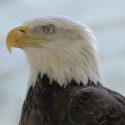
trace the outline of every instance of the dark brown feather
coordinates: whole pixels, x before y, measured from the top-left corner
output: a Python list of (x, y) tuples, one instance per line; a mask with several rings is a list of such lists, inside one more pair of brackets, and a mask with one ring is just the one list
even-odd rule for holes
[(30, 87), (22, 109), (22, 113), (19, 125), (125, 125), (125, 98), (121, 95), (104, 87), (100, 84), (96, 85), (93, 83), (89, 81), (88, 85), (84, 86), (85, 85), (81, 84), (78, 86), (76, 82), (72, 81), (69, 85), (64, 88), (65, 87), (60, 87), (59, 84), (54, 81), (50, 85), (50, 81), (46, 75), (41, 79), (39, 74), (38, 77), (36, 84), (34, 88), (32, 86)]

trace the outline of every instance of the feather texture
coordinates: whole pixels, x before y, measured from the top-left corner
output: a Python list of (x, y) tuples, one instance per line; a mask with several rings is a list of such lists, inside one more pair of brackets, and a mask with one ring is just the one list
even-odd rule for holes
[(42, 79), (40, 75), (39, 75), (37, 79), (37, 83), (35, 84), (34, 89), (32, 86), (30, 87), (25, 101), (22, 110), (22, 114), (19, 125), (125, 125), (125, 98), (119, 94), (115, 92), (104, 87), (98, 83), (98, 85), (97, 85), (90, 81), (88, 85), (84, 86), (82, 83), (78, 86), (76, 82), (71, 80), (71, 84), (70, 84), (64, 88), (59, 86), (59, 84), (54, 81), (53, 81), (51, 85), (50, 86), (50, 81), (46, 75), (44, 75)]

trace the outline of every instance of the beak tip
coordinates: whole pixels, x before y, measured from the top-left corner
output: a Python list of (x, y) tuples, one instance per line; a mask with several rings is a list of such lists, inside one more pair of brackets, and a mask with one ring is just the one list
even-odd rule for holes
[(12, 50), (9, 50), (9, 54), (13, 53), (12, 52)]
[(12, 50), (11, 46), (7, 46), (8, 51), (11, 55), (12, 52)]

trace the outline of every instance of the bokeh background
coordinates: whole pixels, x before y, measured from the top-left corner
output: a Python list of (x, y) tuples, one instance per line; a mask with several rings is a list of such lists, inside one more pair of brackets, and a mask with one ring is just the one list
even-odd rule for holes
[(86, 24), (93, 30), (96, 37), (99, 42), (98, 46), (100, 58), (102, 79), (104, 85), (114, 90), (116, 90), (125, 96), (125, 0), (0, 0), (0, 125), (17, 125), (19, 120), (22, 104), (26, 94), (27, 89), (27, 85), (29, 70), (26, 59), (25, 55), (22, 50), (18, 49), (14, 49), (11, 55), (7, 52), (5, 41), (7, 32), (14, 27), (22, 24), (25, 20), (39, 16), (48, 15), (63, 15), (68, 16), (74, 19)]

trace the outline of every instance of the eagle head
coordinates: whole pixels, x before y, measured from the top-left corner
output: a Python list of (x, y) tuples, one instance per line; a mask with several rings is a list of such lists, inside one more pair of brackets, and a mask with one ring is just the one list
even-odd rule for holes
[(80, 23), (66, 17), (60, 16), (44, 16), (46, 17), (41, 17), (37, 18), (27, 21), (21, 26), (17, 27), (13, 29), (8, 33), (6, 41), (7, 41), (7, 47), (10, 52), (12, 47), (14, 47), (23, 49), (27, 56), (28, 62), (29, 62), (31, 71), (30, 84), (35, 84), (39, 73), (41, 74), (41, 78), (45, 73), (47, 75), (50, 80), (51, 81), (55, 81), (61, 86), (65, 86), (70, 83), (72, 79), (73, 80), (77, 82), (78, 84), (82, 83), (85, 85), (87, 84), (89, 80), (95, 83), (95, 84), (99, 82), (100, 82), (100, 76), (98, 60), (97, 53), (96, 44), (96, 40), (94, 36), (92, 34), (90, 29), (85, 25), (80, 24)]

